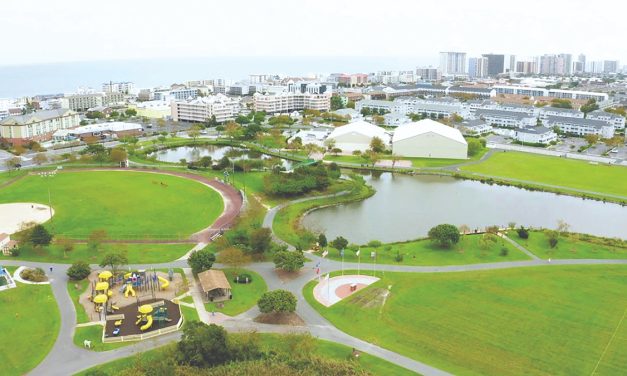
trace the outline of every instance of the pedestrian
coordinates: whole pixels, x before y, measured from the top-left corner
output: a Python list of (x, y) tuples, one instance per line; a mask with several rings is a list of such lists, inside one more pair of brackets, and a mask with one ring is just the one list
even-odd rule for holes
[(52, 274), (53, 268), (54, 267), (50, 267), (49, 269)]

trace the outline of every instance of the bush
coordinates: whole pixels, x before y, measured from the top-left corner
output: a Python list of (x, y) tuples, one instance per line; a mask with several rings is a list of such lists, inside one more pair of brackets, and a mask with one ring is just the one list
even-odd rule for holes
[(197, 274), (210, 269), (216, 260), (215, 254), (210, 251), (206, 249), (201, 250), (192, 252), (188, 259), (188, 263), (191, 268), (193, 273)]
[(243, 284), (251, 283), (253, 280), (250, 274), (244, 273), (238, 275), (234, 278), (234, 282), (236, 283)]
[(282, 251), (276, 253), (273, 260), (275, 264), (276, 268), (280, 268), (286, 271), (291, 272), (297, 271), (304, 266), (305, 258), (301, 251), (292, 251), (294, 252), (286, 251)]
[(500, 251), (500, 256), (503, 256), (504, 257), (508, 255), (508, 249), (506, 247), (502, 247)]
[(273, 313), (294, 312), (296, 308), (297, 299), (291, 292), (284, 290), (275, 290), (264, 293), (258, 301), (259, 310), (263, 313)]
[(12, 248), (10, 252), (11, 256), (16, 257), (20, 256), (21, 250), (18, 246), (17, 248)]
[(52, 239), (52, 235), (41, 225), (36, 225), (33, 229), (30, 236), (30, 240), (32, 244), (38, 246), (45, 245), (49, 245)]
[(47, 281), (47, 277), (45, 274), (44, 270), (40, 268), (31, 269), (29, 268), (30, 269), (25, 269), (20, 273), (20, 277), (25, 280), (33, 282), (42, 282)]
[(521, 239), (528, 239), (529, 235), (528, 229), (525, 229), (522, 225), (520, 228), (516, 230), (518, 235)]
[(90, 265), (83, 261), (78, 261), (73, 264), (70, 267), (67, 271), (67, 275), (71, 280), (76, 281), (82, 280), (88, 277), (91, 272)]
[(404, 258), (404, 257), (398, 250), (397, 253), (395, 257), (395, 261), (398, 262), (402, 262)]

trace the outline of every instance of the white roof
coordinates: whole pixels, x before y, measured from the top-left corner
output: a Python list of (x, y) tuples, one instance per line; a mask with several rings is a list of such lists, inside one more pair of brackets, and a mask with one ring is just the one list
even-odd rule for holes
[(54, 136), (58, 137), (62, 137), (71, 134), (79, 134), (97, 132), (106, 132), (104, 131), (118, 132), (132, 130), (141, 130), (143, 126), (137, 123), (117, 122), (106, 122), (104, 123), (91, 124), (70, 129), (65, 129), (59, 130), (54, 133)]
[(448, 138), (464, 144), (468, 144), (459, 130), (429, 119), (425, 119), (417, 122), (412, 122), (404, 124), (396, 128), (393, 137), (393, 142), (396, 142), (423, 134), (428, 133), (435, 133)]
[(334, 129), (331, 133), (328, 138), (330, 139), (338, 137), (347, 134), (354, 133), (358, 133), (364, 135), (368, 137), (377, 137), (385, 141), (389, 139), (389, 135), (384, 129), (380, 127), (364, 121), (355, 121), (343, 126), (338, 127)]

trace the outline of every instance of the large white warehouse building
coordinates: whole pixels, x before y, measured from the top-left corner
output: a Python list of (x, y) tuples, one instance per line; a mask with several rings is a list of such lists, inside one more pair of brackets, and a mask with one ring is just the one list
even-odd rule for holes
[(438, 158), (461, 159), (466, 159), (468, 146), (460, 131), (456, 129), (429, 119), (425, 119), (420, 121), (408, 123), (400, 126), (395, 130), (392, 140), (392, 147), (393, 153), (399, 156), (412, 157)]
[(335, 141), (335, 147), (340, 149), (345, 152), (350, 152), (358, 150), (363, 152), (370, 148), (370, 144), (373, 138), (376, 137), (380, 138), (388, 149), (390, 144), (390, 134), (388, 133), (382, 128), (364, 121), (356, 121), (343, 126), (338, 127), (334, 129), (325, 141), (325, 144), (328, 145), (331, 139)]

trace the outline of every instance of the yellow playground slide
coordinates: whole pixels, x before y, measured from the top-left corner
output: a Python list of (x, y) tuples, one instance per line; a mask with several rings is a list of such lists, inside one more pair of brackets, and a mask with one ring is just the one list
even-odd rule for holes
[(136, 296), (136, 294), (133, 288), (131, 283), (127, 283), (126, 288), (124, 294), (125, 297), (128, 297), (129, 293), (134, 297)]
[(147, 318), (147, 323), (140, 327), (141, 332), (142, 331), (144, 331), (148, 329), (152, 326), (153, 320), (152, 315), (148, 315)]
[(162, 289), (160, 290), (165, 290), (169, 285), (169, 281), (166, 279), (160, 276), (158, 276), (158, 280), (162, 283), (160, 287)]

